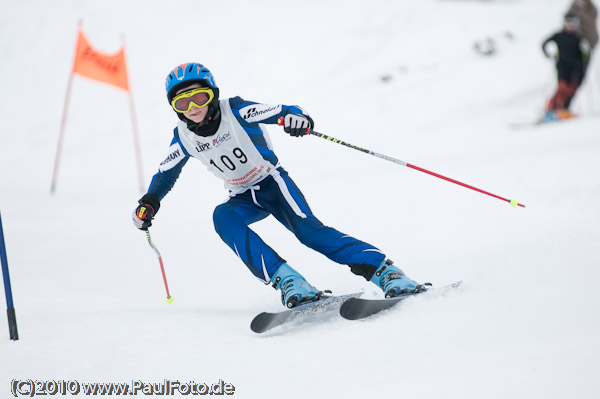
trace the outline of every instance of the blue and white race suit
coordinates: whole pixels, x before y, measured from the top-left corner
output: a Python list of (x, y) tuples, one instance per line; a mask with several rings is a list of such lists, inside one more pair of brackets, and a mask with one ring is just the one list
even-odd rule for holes
[(321, 253), (336, 263), (349, 265), (354, 273), (369, 276), (385, 260), (385, 255), (375, 247), (324, 225), (313, 215), (302, 193), (280, 164), (273, 150), (267, 133), (259, 124), (276, 124), (279, 118), (288, 114), (303, 114), (303, 110), (295, 106), (259, 104), (235, 97), (219, 101), (221, 120), (218, 130), (212, 136), (202, 137), (189, 130), (184, 122), (180, 121), (175, 129), (168, 155), (153, 178), (148, 191), (155, 194), (162, 200), (174, 185), (188, 159), (192, 157), (201, 161), (212, 173), (223, 181), (230, 194), (226, 202), (216, 207), (213, 217), (216, 231), (224, 241), (246, 265), (253, 274), (265, 283), (269, 283), (274, 273), (285, 261), (252, 230), (249, 225), (272, 215), (288, 229), (305, 245)]

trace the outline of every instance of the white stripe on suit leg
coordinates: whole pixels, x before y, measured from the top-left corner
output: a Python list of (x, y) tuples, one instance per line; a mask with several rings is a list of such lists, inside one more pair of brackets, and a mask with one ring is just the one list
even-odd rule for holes
[(261, 257), (263, 273), (265, 278), (264, 279), (264, 280), (267, 285), (270, 281), (270, 277), (266, 269), (266, 267), (262, 253), (261, 252)]
[(295, 201), (288, 189), (287, 185), (281, 176), (277, 175), (275, 179), (279, 187), (281, 192), (288, 203), (297, 216), (304, 218), (308, 217), (302, 211), (299, 206)]

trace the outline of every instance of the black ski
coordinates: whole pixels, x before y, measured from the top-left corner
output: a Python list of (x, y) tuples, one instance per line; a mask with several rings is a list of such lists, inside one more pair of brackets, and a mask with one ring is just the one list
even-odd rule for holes
[(413, 294), (409, 294), (387, 299), (372, 299), (350, 298), (344, 301), (340, 308), (340, 315), (344, 318), (350, 320), (359, 320), (373, 315), (387, 309), (391, 308), (404, 299), (418, 295), (421, 295), (433, 291), (445, 290), (458, 287), (462, 281), (459, 281), (449, 285), (437, 288), (429, 288), (428, 290)]
[(300, 322), (307, 321), (318, 314), (326, 313), (331, 311), (338, 310), (342, 303), (346, 300), (359, 297), (363, 293), (355, 293), (339, 296), (329, 296), (314, 302), (305, 303), (294, 308), (272, 313), (266, 312), (261, 313), (252, 320), (250, 328), (254, 333), (262, 333), (281, 325), (296, 321)]

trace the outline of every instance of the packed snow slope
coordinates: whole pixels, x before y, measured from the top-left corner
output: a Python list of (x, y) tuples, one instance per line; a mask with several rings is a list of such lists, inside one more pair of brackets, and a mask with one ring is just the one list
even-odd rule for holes
[[(541, 54), (540, 43), (559, 28), (569, 0), (457, 1), (327, 1), (150, 1), (0, 0), (0, 205), (21, 340), (10, 342), (5, 318), (0, 317), (0, 397), (9, 397), (13, 379), (91, 382), (228, 382), (239, 398), (364, 398), (368, 397), (473, 398), (598, 398), (600, 367), (600, 180), (600, 64), (597, 56), (572, 109), (582, 117), (555, 125), (513, 127), (513, 123), (536, 119), (555, 88), (553, 63)], [(56, 193), (49, 194), (61, 117), (79, 20), (92, 45), (105, 53), (117, 52), (124, 36), (135, 111), (140, 131), (145, 186), (165, 156), (176, 118), (165, 100), (164, 77), (176, 64), (193, 61), (203, 62), (214, 72), (223, 97), (239, 96), (254, 101), (300, 105), (313, 116), (318, 131), (450, 177), (527, 205), (515, 209), (506, 202), (315, 137), (291, 138), (276, 126), (267, 126), (279, 158), (324, 223), (378, 246), (414, 280), (440, 285), (463, 279), (461, 288), (446, 295), (416, 297), (372, 319), (352, 323), (338, 317), (264, 335), (253, 334), (248, 327), (255, 313), (280, 309), (279, 293), (257, 281), (213, 231), (212, 209), (227, 198), (221, 183), (192, 159), (165, 200), (150, 232), (163, 257), (174, 304), (167, 305), (158, 259), (130, 218), (140, 196), (127, 92), (81, 77), (74, 78)], [(319, 288), (345, 293), (361, 290), (367, 298), (382, 296), (376, 287), (302, 245), (277, 222), (269, 218), (253, 226), (275, 250)], [(487, 56), (474, 50), (490, 42), (495, 42), (495, 53)]]

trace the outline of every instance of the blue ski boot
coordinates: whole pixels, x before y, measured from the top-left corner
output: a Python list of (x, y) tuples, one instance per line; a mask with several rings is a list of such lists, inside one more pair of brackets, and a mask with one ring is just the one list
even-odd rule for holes
[(427, 289), (427, 285), (421, 285), (410, 279), (398, 268), (392, 265), (392, 261), (388, 259), (384, 261), (376, 271), (370, 280), (384, 291), (386, 298), (392, 298), (400, 295), (411, 294), (421, 292)]
[(547, 110), (541, 120), (543, 123), (556, 121), (560, 120), (558, 113), (552, 110)]
[(323, 292), (319, 291), (305, 280), (303, 276), (286, 263), (283, 263), (271, 278), (271, 281), (274, 288), (281, 290), (281, 299), (284, 306), (291, 308), (303, 303), (319, 300), (323, 296)]

